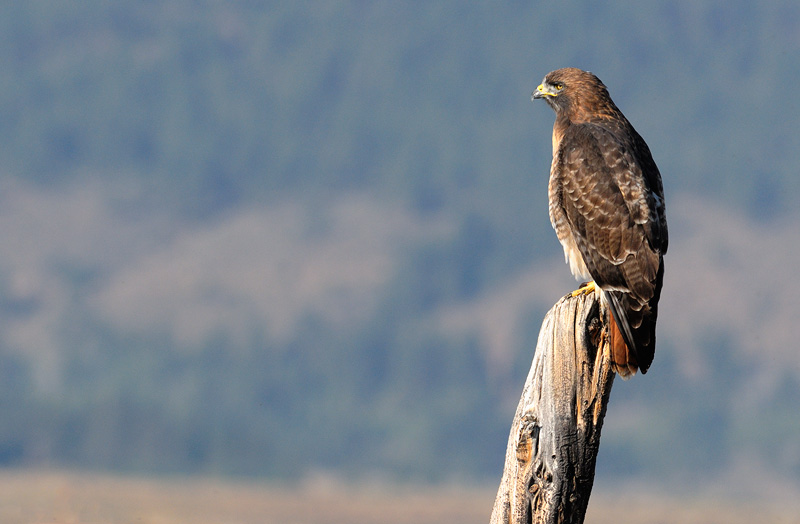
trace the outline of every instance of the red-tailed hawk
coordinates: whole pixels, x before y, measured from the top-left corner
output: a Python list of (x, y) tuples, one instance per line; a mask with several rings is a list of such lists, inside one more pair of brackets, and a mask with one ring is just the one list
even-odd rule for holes
[[(594, 74), (574, 68), (565, 68), (550, 72), (532, 95), (532, 99), (544, 99), (556, 113), (552, 139), (553, 153), (549, 184), (549, 210), (551, 222), (562, 245), (573, 275), (579, 279), (593, 281), (612, 314), (609, 324), (609, 339), (614, 370), (624, 377), (629, 377), (639, 369), (645, 374), (654, 357), (657, 310), (663, 278), (663, 255), (667, 252), (668, 236), (662, 183), (659, 171), (645, 142), (610, 98), (606, 87)], [(583, 292), (592, 290), (592, 282)]]

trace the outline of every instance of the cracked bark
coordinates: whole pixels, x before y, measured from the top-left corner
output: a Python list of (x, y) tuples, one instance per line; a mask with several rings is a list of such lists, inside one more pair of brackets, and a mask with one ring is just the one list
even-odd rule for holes
[(606, 344), (606, 322), (609, 313), (600, 303), (596, 295), (564, 296), (546, 315), (541, 328), (532, 364), (513, 421), (507, 447), (504, 471), (495, 502), (490, 523), (583, 523), (592, 487), (601, 429), (614, 377)]

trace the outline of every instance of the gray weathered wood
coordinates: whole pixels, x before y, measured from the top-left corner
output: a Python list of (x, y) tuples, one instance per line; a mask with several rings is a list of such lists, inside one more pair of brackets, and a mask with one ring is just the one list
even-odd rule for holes
[(562, 298), (546, 315), (541, 328), (532, 364), (512, 425), (507, 448), (504, 471), (489, 523), (583, 523), (593, 482), (602, 424), (614, 377), (606, 344), (604, 321), (608, 315), (594, 294)]

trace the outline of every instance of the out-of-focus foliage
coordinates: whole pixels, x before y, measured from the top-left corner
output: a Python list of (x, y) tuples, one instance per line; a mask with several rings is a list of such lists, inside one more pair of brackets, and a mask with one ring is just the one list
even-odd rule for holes
[[(725, 206), (736, 218), (776, 224), (793, 209), (800, 187), (796, 173), (800, 112), (793, 90), (800, 79), (800, 8), (791, 2), (633, 3), (611, 6), (590, 2), (471, 4), (460, 2), (112, 2), (88, 0), (80, 2), (11, 2), (0, 9), (0, 464), (50, 464), (130, 470), (212, 472), (291, 477), (322, 469), (357, 475), (377, 473), (412, 479), (494, 476), (500, 469), (508, 427), (545, 308), (567, 290), (543, 269), (560, 251), (547, 219), (546, 192), (552, 113), (543, 105), (531, 105), (528, 95), (547, 71), (567, 64), (595, 71), (649, 144), (662, 171), (668, 199), (693, 193)], [(800, 475), (800, 453), (787, 437), (800, 428), (782, 414), (797, 405), (799, 372), (789, 366), (761, 393), (739, 394), (731, 384), (749, 380), (754, 357), (712, 324), (696, 349), (703, 378), (685, 369), (685, 340), (665, 325), (653, 372), (615, 389), (601, 460), (601, 473), (680, 474), (696, 466), (719, 472), (744, 453), (790, 474)], [(739, 400), (749, 412), (764, 415), (764, 425), (742, 419)]]

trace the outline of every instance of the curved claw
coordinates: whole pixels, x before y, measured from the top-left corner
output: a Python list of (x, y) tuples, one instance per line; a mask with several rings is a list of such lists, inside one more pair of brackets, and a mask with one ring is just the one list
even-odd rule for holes
[(580, 295), (587, 295), (595, 292), (596, 288), (596, 285), (594, 281), (590, 281), (581, 285), (581, 287), (569, 294), (572, 298)]

